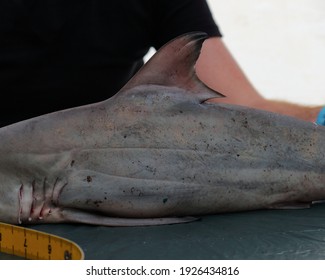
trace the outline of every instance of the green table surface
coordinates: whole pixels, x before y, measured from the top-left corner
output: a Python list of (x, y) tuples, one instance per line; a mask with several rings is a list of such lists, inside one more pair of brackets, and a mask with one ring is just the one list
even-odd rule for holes
[[(86, 259), (94, 260), (99, 259), (133, 260), (154, 259), (192, 259), (244, 260), (319, 259), (325, 259), (325, 204), (315, 204), (310, 209), (298, 210), (266, 210), (205, 216), (198, 221), (186, 224), (143, 227), (113, 227), (93, 226), (81, 224), (58, 224), (34, 225), (28, 227), (64, 237), (76, 242), (84, 251)], [(2, 255), (1, 259), (6, 259), (6, 256)]]

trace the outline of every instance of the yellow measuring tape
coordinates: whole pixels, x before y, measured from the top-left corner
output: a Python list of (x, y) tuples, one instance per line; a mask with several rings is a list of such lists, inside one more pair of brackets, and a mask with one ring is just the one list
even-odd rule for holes
[(27, 259), (40, 260), (79, 260), (84, 259), (84, 254), (81, 248), (75, 243), (67, 239), (62, 238), (58, 236), (26, 228), (3, 223), (0, 223), (0, 252), (17, 256)]

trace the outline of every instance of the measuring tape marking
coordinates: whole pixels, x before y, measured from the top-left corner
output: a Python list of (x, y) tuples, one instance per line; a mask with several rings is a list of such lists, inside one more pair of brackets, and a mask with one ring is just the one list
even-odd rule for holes
[(0, 223), (0, 252), (14, 255), (28, 259), (57, 260), (68, 260), (66, 259), (79, 260), (84, 259), (84, 254), (81, 248), (74, 242), (58, 236), (35, 230), (26, 228), (3, 223)]

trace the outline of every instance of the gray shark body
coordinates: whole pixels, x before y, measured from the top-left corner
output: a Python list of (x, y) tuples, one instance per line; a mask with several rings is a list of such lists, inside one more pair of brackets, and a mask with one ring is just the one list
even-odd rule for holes
[(314, 124), (288, 117), (244, 107), (210, 102), (209, 99), (222, 96), (203, 85), (195, 75), (194, 66), (204, 39), (202, 34), (189, 34), (173, 40), (159, 51), (153, 57), (126, 86), (113, 97), (103, 102), (53, 113), (8, 126), (0, 129), (0, 221), (11, 223), (44, 223), (77, 222), (113, 226), (150, 225), (192, 221), (191, 216), (269, 208), (304, 207), (313, 201), (325, 199), (325, 147), (323, 143), (325, 136), (325, 129)]

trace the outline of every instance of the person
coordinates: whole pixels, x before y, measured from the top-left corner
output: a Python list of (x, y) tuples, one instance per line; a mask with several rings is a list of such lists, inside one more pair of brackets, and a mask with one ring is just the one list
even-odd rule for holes
[(282, 102), (267, 100), (258, 93), (232, 56), (223, 42), (221, 33), (205, 0), (130, 0), (126, 1), (112, 0), (69, 0), (9, 0), (0, 2), (0, 90), (2, 98), (0, 105), (0, 125), (2, 126), (51, 112), (104, 100), (115, 94), (137, 71), (143, 64), (143, 58), (151, 46), (157, 49), (172, 39), (182, 34), (193, 31), (203, 31), (210, 37), (205, 41), (196, 68), (199, 78), (208, 85), (227, 96), (214, 101), (239, 104), (289, 115), (311, 121), (315, 120), (320, 107), (311, 108)]
[[(321, 125), (325, 125), (325, 111), (321, 110), (323, 106), (304, 106), (287, 102), (266, 99), (257, 91), (236, 62), (224, 44), (221, 38), (211, 38), (206, 41), (201, 57), (199, 59), (197, 69), (198, 75), (200, 79), (212, 88), (224, 94), (227, 97), (216, 100), (216, 102), (220, 102), (229, 103), (246, 106), (292, 116), (301, 119), (314, 122), (315, 121)], [(213, 58), (213, 54), (218, 54), (218, 57)]]

